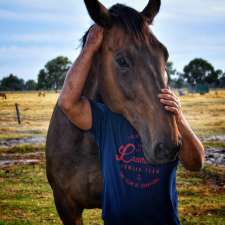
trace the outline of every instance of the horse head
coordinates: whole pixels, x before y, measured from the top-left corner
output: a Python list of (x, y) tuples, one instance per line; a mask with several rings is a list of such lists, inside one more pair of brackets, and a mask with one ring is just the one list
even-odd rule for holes
[(117, 4), (108, 9), (96, 0), (84, 0), (88, 11), (91, 17), (96, 23), (104, 28), (104, 38), (101, 48), (97, 53), (94, 60), (95, 68), (98, 78), (98, 87), (104, 102), (113, 112), (120, 113), (127, 119), (136, 130), (140, 136), (142, 141), (145, 158), (152, 164), (161, 164), (170, 162), (175, 160), (177, 156), (179, 148), (179, 142), (178, 131), (174, 115), (165, 111), (158, 98), (158, 94), (160, 93), (162, 88), (166, 88), (168, 85), (167, 75), (165, 71), (168, 54), (167, 48), (158, 40), (149, 27), (158, 13), (161, 5), (160, 0), (150, 0), (142, 12), (139, 12), (134, 9), (121, 4)]

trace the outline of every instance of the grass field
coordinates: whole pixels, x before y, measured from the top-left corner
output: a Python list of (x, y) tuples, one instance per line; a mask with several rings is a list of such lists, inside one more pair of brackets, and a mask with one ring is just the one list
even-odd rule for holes
[[(39, 165), (12, 166), (7, 168), (0, 168), (0, 225), (25, 225), (50, 224), (54, 225), (61, 224), (55, 209), (51, 190), (47, 182), (45, 172), (45, 164), (43, 160)], [(179, 166), (177, 183), (179, 195), (179, 211), (181, 224), (188, 225), (225, 225), (225, 168), (207, 165), (202, 171), (197, 173), (190, 173)], [(54, 93), (47, 93), (46, 97), (38, 97), (38, 93), (9, 93), (7, 100), (0, 100), (0, 140), (11, 139), (19, 139), (28, 137), (45, 136), (47, 132), (48, 124), (58, 95)], [(204, 96), (196, 95), (186, 95), (181, 98), (183, 110), (187, 118), (198, 135), (202, 137), (207, 137), (213, 135), (225, 135), (225, 91), (219, 91), (218, 93), (212, 92)], [(29, 145), (26, 144), (10, 148), (0, 148), (0, 153), (25, 153), (45, 150), (43, 145)], [(100, 218), (101, 210), (86, 210), (83, 215), (85, 225), (99, 225), (103, 223)], [(15, 103), (19, 103), (22, 120), (22, 124), (18, 125), (16, 121)], [(205, 141), (206, 146), (213, 146), (225, 148), (224, 141)]]
[[(38, 97), (38, 92), (28, 93), (25, 92), (21, 93), (9, 93), (7, 100), (0, 100), (0, 139), (7, 138), (17, 138), (28, 137), (36, 135), (46, 135), (48, 126), (52, 111), (57, 99), (58, 94), (53, 93), (47, 93), (46, 97)], [(224, 117), (225, 113), (225, 91), (218, 91), (217, 95), (215, 91), (203, 96), (197, 94), (193, 95), (188, 95), (181, 97), (183, 110), (187, 118), (198, 135), (203, 136), (207, 136), (217, 134), (225, 134), (225, 121)], [(22, 124), (18, 125), (16, 120), (15, 103), (18, 103), (21, 112)]]
[[(11, 167), (4, 170), (0, 170), (0, 183), (1, 187), (0, 194), (0, 214), (0, 225), (12, 225), (29, 224), (36, 225), (40, 224), (47, 225), (49, 224), (56, 225), (60, 224), (54, 205), (51, 190), (46, 180), (45, 171), (45, 164), (40, 164), (42, 165)], [(207, 166), (201, 173), (191, 173), (179, 168), (178, 173), (178, 179), (179, 205), (179, 209), (181, 224), (188, 225), (224, 225), (225, 211), (224, 169), (210, 166), (210, 167)], [(83, 215), (85, 225), (98, 225), (102, 224), (100, 217), (101, 211), (96, 209), (92, 210), (86, 210)]]
[[(39, 97), (37, 92), (30, 93), (22, 92), (20, 93), (9, 93), (7, 96), (7, 100), (0, 100), (0, 139), (20, 138), (29, 137), (40, 135), (46, 135), (49, 122), (52, 112), (54, 106), (57, 98), (57, 94), (53, 93), (49, 93), (44, 97)], [(16, 118), (15, 103), (18, 103), (21, 115), (22, 124), (18, 125)]]

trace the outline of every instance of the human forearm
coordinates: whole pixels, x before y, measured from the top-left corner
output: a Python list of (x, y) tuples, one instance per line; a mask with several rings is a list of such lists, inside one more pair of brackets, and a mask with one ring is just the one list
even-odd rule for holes
[(63, 88), (58, 100), (58, 104), (65, 107), (66, 108), (71, 106), (69, 105), (75, 104), (80, 100), (82, 91), (84, 87), (86, 79), (87, 79), (88, 73), (90, 69), (92, 60), (95, 51), (84, 48), (80, 54), (67, 73)]
[(196, 136), (183, 114), (182, 112), (180, 118), (177, 122), (178, 128), (183, 140), (182, 146), (180, 152), (180, 159), (185, 168), (189, 170), (196, 171), (200, 170), (203, 167), (205, 154), (204, 153), (204, 148), (201, 142), (197, 136)]
[(89, 31), (85, 45), (81, 52), (79, 56), (70, 69), (67, 74), (62, 91), (59, 97), (58, 102), (59, 106), (65, 110), (63, 111), (71, 111), (71, 107), (75, 106), (76, 104), (77, 108), (81, 108), (78, 103), (80, 102), (82, 90), (83, 90), (92, 62), (92, 60), (96, 51), (100, 48), (103, 38), (103, 29), (95, 24)]
[(160, 102), (164, 105), (165, 109), (166, 110), (174, 114), (176, 119), (177, 124), (180, 134), (182, 138), (182, 146), (180, 152), (179, 157), (183, 165), (186, 169), (195, 171), (201, 169), (203, 165), (204, 161), (204, 148), (201, 142), (197, 136), (195, 134), (191, 128), (189, 124), (182, 113), (180, 101), (179, 99), (171, 90), (167, 89), (163, 89), (161, 94), (159, 94)]
[(98, 25), (94, 25), (89, 31), (85, 44), (85, 45), (77, 59), (71, 67), (66, 76), (63, 88), (58, 100), (58, 105), (65, 114), (69, 120), (73, 123), (79, 128), (85, 130), (89, 130), (92, 125), (92, 117), (90, 105), (89, 101), (86, 99), (81, 97), (84, 86), (89, 73), (90, 68), (92, 64), (92, 60), (95, 54), (99, 49), (101, 45), (103, 38), (103, 28), (99, 27)]

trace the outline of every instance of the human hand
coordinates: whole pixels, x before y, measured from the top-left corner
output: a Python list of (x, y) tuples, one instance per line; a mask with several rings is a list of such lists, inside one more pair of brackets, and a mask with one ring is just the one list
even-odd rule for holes
[(104, 29), (98, 25), (97, 26), (96, 24), (91, 27), (87, 36), (86, 42), (84, 48), (87, 49), (88, 49), (88, 51), (96, 52), (100, 47), (103, 39), (103, 31)]
[(161, 92), (158, 96), (166, 111), (168, 111), (174, 113), (177, 122), (180, 122), (181, 118), (182, 120), (183, 113), (182, 115), (181, 104), (179, 98), (169, 89), (162, 89)]

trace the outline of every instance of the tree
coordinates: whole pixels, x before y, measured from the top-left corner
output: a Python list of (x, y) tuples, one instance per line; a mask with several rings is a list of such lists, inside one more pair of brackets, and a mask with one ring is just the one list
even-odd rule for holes
[(6, 92), (6, 90), (13, 91), (23, 90), (24, 88), (24, 80), (22, 79), (20, 79), (16, 76), (12, 74), (11, 73), (8, 77), (4, 77), (1, 82), (1, 90), (5, 90)]
[(62, 87), (65, 77), (66, 73), (71, 65), (71, 63), (67, 57), (60, 56), (46, 63), (45, 68), (40, 71), (38, 75), (38, 88), (41, 89), (59, 89)]
[(48, 83), (48, 75), (45, 71), (44, 69), (41, 69), (38, 75), (38, 80), (37, 89), (41, 90), (44, 89), (49, 89), (48, 86), (49, 88)]
[(175, 74), (176, 76), (176, 69), (174, 69), (173, 63), (169, 61), (168, 63), (167, 61), (166, 70), (167, 68), (168, 80), (169, 84), (171, 82), (173, 78), (172, 78)]
[(179, 72), (177, 72), (176, 75), (177, 76), (175, 80), (174, 81), (174, 87), (177, 88), (181, 88), (185, 86), (185, 82), (183, 78), (183, 74)]
[(225, 88), (225, 72), (220, 75), (222, 76), (219, 76), (219, 87), (224, 88)]
[(210, 82), (214, 84), (214, 87), (219, 87), (220, 85), (220, 79), (221, 79), (223, 75), (223, 71), (219, 69), (215, 71), (213, 77), (212, 75), (209, 79)]
[(27, 81), (26, 81), (25, 85), (25, 89), (28, 90), (36, 90), (37, 88), (37, 83), (33, 80), (29, 80)]
[(178, 88), (182, 88), (185, 84), (182, 74), (175, 69), (174, 66), (173, 62), (169, 61), (166, 66), (168, 76), (168, 80), (171, 87)]
[(183, 76), (187, 81), (188, 83), (192, 85), (203, 84), (211, 84), (217, 80), (216, 75), (214, 68), (210, 63), (205, 60), (200, 58), (195, 58), (197, 59), (192, 60), (189, 64), (184, 67), (184, 72)]

